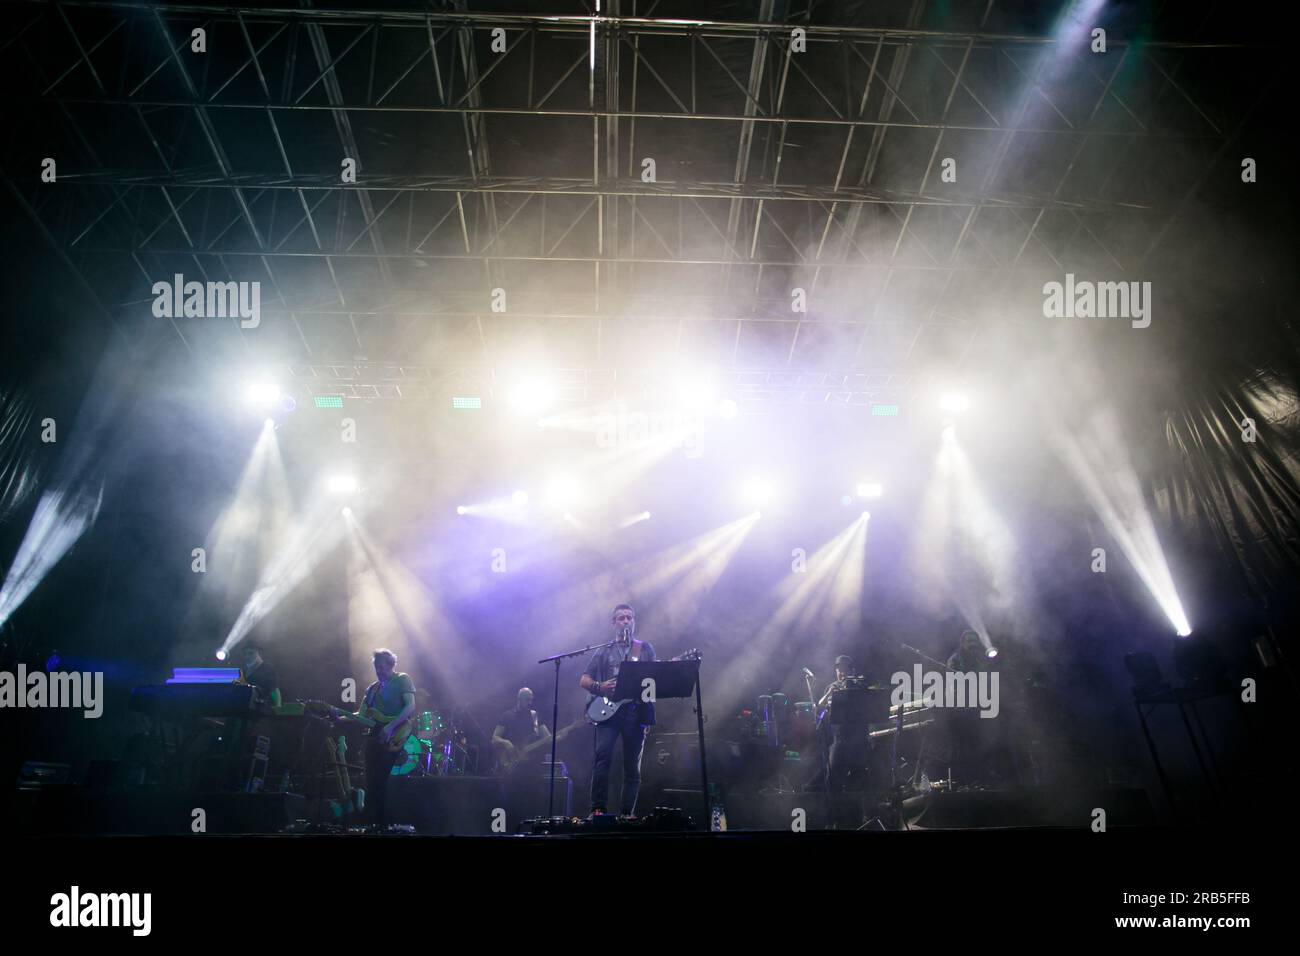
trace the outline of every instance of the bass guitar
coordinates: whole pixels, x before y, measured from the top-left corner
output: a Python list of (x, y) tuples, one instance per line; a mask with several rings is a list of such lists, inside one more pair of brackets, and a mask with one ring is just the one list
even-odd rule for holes
[[(551, 745), (551, 737), (547, 737), (522, 746), (515, 746), (513, 751), (500, 747), (492, 773), (499, 774), (508, 774), (527, 761), (529, 757), (537, 751)], [(572, 724), (560, 730), (555, 736), (557, 744), (573, 731), (585, 723), (581, 718)]]
[[(635, 702), (633, 698), (615, 701), (603, 696), (595, 696), (589, 703), (587, 709), (587, 718), (596, 723), (602, 723), (614, 717), (624, 705)], [(694, 660), (701, 660), (701, 655), (698, 649), (693, 648), (683, 654), (669, 659), (673, 661)]]

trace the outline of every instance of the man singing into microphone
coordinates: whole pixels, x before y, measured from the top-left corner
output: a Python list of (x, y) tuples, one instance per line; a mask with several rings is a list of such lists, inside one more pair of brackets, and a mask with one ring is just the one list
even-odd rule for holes
[[(591, 816), (606, 814), (610, 767), (615, 746), (622, 739), (624, 777), (621, 802), (621, 816), (633, 817), (640, 784), (640, 766), (648, 726), (655, 723), (654, 704), (636, 699), (626, 703), (612, 716), (595, 727), (595, 751), (591, 787)], [(613, 694), (621, 664), (625, 661), (656, 661), (654, 649), (649, 643), (634, 639), (635, 625), (634, 611), (629, 604), (618, 604), (611, 619), (616, 642), (595, 652), (580, 680), (582, 688), (595, 697)]]

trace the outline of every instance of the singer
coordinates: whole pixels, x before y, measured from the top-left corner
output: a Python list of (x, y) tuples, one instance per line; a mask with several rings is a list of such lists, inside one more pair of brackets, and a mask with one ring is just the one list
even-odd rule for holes
[[(655, 723), (654, 703), (637, 699), (625, 701), (611, 718), (595, 727), (595, 752), (591, 784), (591, 817), (607, 813), (610, 766), (615, 746), (621, 738), (623, 748), (623, 786), (621, 800), (621, 816), (633, 818), (641, 781), (640, 767), (648, 727)], [(593, 654), (580, 681), (582, 688), (595, 697), (613, 694), (621, 664), (625, 661), (656, 661), (654, 649), (649, 643), (634, 639), (635, 617), (633, 608), (627, 604), (619, 604), (614, 608), (612, 619), (615, 641)]]

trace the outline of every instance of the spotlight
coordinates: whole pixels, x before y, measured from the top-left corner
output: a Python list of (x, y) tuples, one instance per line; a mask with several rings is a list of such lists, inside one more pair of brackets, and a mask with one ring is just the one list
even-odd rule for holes
[(852, 504), (854, 500), (852, 496), (846, 494), (840, 499), (841, 503), (844, 507), (848, 507)]
[(960, 413), (968, 410), (970, 403), (969, 399), (966, 395), (957, 393), (946, 393), (940, 397), (940, 407), (944, 412), (951, 413)]
[(861, 517), (866, 520), (870, 520), (871, 516), (870, 512), (865, 509), (862, 513)]
[(512, 502), (515, 506), (520, 507), (527, 505), (529, 498), (528, 493), (523, 490), (516, 490), (511, 497)]
[(648, 520), (651, 515), (649, 511), (643, 511), (624, 520), (617, 526), (621, 529), (626, 529), (638, 523)]
[(738, 406), (736, 402), (729, 398), (723, 398), (718, 405), (718, 414), (720, 418), (729, 420), (736, 418), (738, 411)]
[(456, 511), (457, 515), (462, 515), (466, 514), (468, 510), (466, 506), (460, 505), (462, 506), (457, 506)]
[(879, 498), (883, 493), (883, 486), (879, 483), (861, 483), (857, 485), (856, 492), (859, 498)]
[(347, 494), (354, 493), (358, 487), (358, 483), (355, 477), (348, 475), (333, 475), (328, 480), (328, 487), (331, 492), (337, 494)]
[(578, 500), (580, 490), (577, 481), (570, 476), (563, 475), (553, 477), (547, 487), (545, 497), (548, 504), (555, 508), (568, 509)]
[(279, 402), (281, 392), (279, 386), (269, 383), (254, 383), (247, 389), (247, 400), (252, 406), (264, 408), (274, 405)]
[(215, 653), (215, 658), (219, 661), (223, 661), (227, 659), (227, 652), (223, 649), (218, 649)]
[(764, 503), (770, 501), (773, 495), (773, 487), (769, 481), (759, 478), (751, 478), (742, 486), (741, 493), (746, 500), (755, 503)]
[(991, 659), (998, 657), (998, 650), (994, 647), (990, 646), (986, 652), (986, 656)]
[(529, 379), (516, 384), (508, 393), (508, 401), (512, 409), (521, 414), (536, 413), (544, 411), (554, 404), (557, 395), (555, 387), (550, 383), (541, 379)]
[(1189, 637), (1191, 635), (1192, 631), (1189, 625), (1184, 624), (1177, 629), (1176, 633), (1178, 637), (1183, 638)]
[(346, 506), (341, 509), (341, 515), (345, 517), (350, 517), (352, 514), (352, 509)]

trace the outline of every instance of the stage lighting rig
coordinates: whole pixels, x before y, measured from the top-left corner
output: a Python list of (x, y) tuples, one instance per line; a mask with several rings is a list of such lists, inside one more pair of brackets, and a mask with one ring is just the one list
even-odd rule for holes
[(507, 398), (510, 409), (521, 415), (539, 414), (548, 410), (557, 401), (558, 393), (554, 384), (542, 378), (535, 377), (522, 380), (509, 389)]
[(552, 478), (546, 487), (545, 498), (547, 504), (554, 508), (567, 510), (577, 503), (581, 490), (579, 484), (573, 477), (566, 475), (559, 475)]
[(351, 494), (356, 492), (360, 486), (355, 476), (344, 474), (337, 474), (329, 477), (327, 485), (330, 492), (336, 494)]
[(749, 479), (742, 485), (741, 490), (742, 497), (748, 502), (761, 505), (771, 501), (774, 495), (774, 488), (771, 482), (763, 478), (755, 477)]

